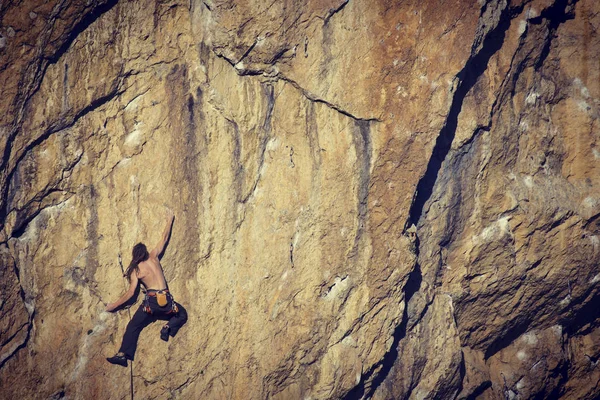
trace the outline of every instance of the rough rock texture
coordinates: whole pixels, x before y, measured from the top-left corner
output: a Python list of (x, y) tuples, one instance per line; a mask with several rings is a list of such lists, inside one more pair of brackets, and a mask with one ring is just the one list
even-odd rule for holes
[[(593, 399), (600, 395), (600, 63), (600, 3), (594, 0), (439, 0), (183, 1), (90, 1), (0, 2), (0, 257), (0, 398), (366, 399), (557, 398)], [(144, 330), (132, 369), (110, 366), (103, 358), (115, 352), (131, 314), (102, 311), (127, 287), (121, 273), (137, 240), (152, 246), (159, 238), (166, 204), (174, 210), (177, 220), (162, 263), (172, 291), (189, 312), (189, 322), (169, 344), (160, 341), (156, 324)]]

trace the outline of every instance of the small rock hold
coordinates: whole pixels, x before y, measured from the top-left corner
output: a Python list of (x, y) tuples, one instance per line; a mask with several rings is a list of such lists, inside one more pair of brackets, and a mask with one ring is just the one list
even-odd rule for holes
[(417, 233), (417, 229), (415, 225), (416, 224), (411, 224), (411, 226), (405, 231), (409, 234), (412, 235), (416, 235)]
[(12, 27), (8, 27), (7, 29), (7, 33), (8, 37), (13, 38), (15, 35), (16, 34), (14, 29)]
[(305, 37), (304, 44), (304, 54), (305, 58), (308, 57), (308, 37)]
[(2, 49), (2, 48), (6, 47), (6, 38), (0, 35), (0, 49)]
[(32, 20), (36, 18), (37, 17), (37, 13), (36, 13), (32, 11), (32, 12), (29, 13), (30, 20), (31, 18)]

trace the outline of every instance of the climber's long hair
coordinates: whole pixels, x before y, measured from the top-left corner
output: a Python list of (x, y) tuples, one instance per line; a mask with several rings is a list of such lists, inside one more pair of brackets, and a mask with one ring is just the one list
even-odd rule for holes
[(127, 269), (124, 275), (131, 282), (131, 275), (134, 271), (139, 272), (139, 268), (138, 264), (148, 259), (149, 255), (146, 246), (142, 243), (138, 243), (133, 247), (132, 254), (132, 260)]

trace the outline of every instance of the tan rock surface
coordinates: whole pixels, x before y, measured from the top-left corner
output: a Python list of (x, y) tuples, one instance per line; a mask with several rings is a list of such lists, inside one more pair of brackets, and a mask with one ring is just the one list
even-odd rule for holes
[[(600, 9), (594, 0), (476, 1), (188, 1), (54, 1), (40, 5), (33, 1), (0, 4), (0, 143), (3, 153), (0, 177), (0, 374), (1, 398), (130, 398), (282, 399), (509, 398), (549, 397), (590, 398), (598, 397), (599, 253), (600, 66), (598, 62)], [(189, 321), (168, 345), (158, 339), (158, 323), (144, 329), (132, 371), (109, 365), (104, 358), (116, 351), (131, 314), (103, 312), (127, 287), (121, 276), (135, 242), (156, 243), (161, 232), (165, 205), (173, 209), (177, 220), (162, 263), (172, 292), (188, 310)]]

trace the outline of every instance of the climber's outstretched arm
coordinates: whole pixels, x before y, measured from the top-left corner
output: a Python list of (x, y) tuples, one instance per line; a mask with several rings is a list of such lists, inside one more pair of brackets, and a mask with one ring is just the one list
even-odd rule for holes
[(173, 212), (168, 208), (167, 215), (167, 221), (166, 226), (162, 235), (161, 240), (154, 249), (150, 252), (150, 257), (158, 258), (162, 253), (170, 235), (171, 230), (174, 218)]
[(130, 277), (130, 286), (126, 293), (122, 296), (114, 303), (108, 304), (106, 307), (106, 311), (111, 312), (118, 308), (130, 299), (131, 299), (135, 292), (138, 285), (138, 279), (137, 275), (134, 270)]

